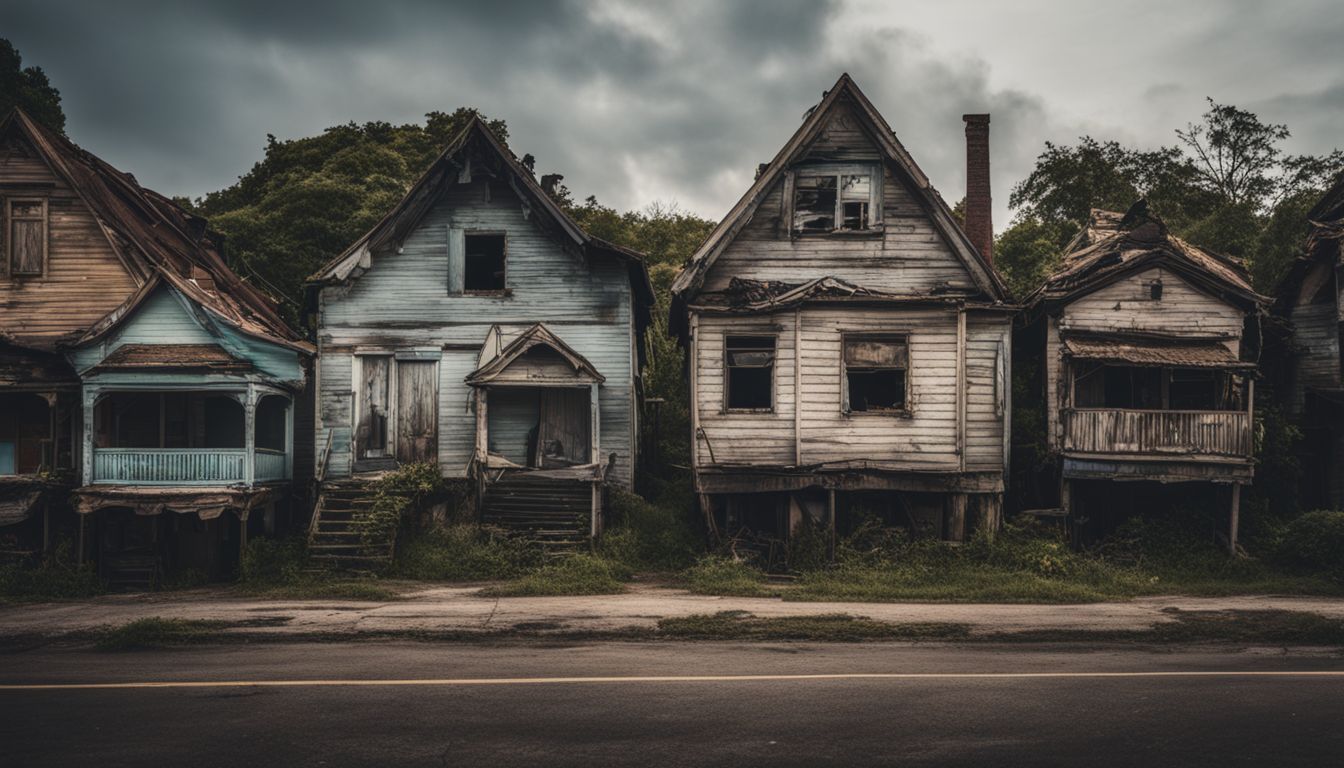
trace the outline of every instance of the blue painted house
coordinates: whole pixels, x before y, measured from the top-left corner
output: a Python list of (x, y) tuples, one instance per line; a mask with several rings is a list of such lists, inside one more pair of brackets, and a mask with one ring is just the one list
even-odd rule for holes
[(228, 269), (205, 222), (15, 110), (0, 125), (0, 190), (6, 215), (4, 272), (0, 277), (0, 377), (6, 385), (0, 397), (0, 507), (16, 525), (41, 512), (44, 544), (52, 541), (53, 514), (72, 511), (81, 556), (92, 556), (108, 579), (147, 584), (174, 567), (219, 575), (230, 571), (249, 530), (271, 529), (288, 508), (295, 471), (295, 402), (304, 385), (312, 347), (282, 321), (274, 302)]
[(591, 534), (599, 526), (600, 490), (607, 484), (630, 488), (636, 463), (640, 361), (653, 293), (641, 255), (585, 233), (538, 184), (531, 174), (479, 119), (474, 119), (379, 224), (311, 279), (310, 302), (316, 317), (319, 355), (316, 439), (320, 472), (335, 482), (357, 480), (409, 462), (435, 462), (445, 477), (473, 480), (485, 519), (503, 524), (537, 522), (528, 509), (539, 504), (572, 519), (581, 513)]

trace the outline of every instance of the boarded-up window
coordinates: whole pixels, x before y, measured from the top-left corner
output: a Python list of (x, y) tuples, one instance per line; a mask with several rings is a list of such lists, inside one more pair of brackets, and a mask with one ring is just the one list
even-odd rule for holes
[(358, 396), (359, 421), (356, 434), (358, 459), (388, 456), (388, 448), (391, 360), (390, 356), (360, 356), (360, 379), (357, 392)]
[(793, 232), (798, 233), (825, 233), (843, 230), (858, 231), (871, 229), (875, 222), (874, 210), (876, 198), (876, 188), (873, 172), (829, 171), (823, 172), (810, 170), (798, 173), (795, 179), (793, 205)]
[(7, 245), (10, 273), (16, 275), (41, 275), (44, 270), (47, 242), (47, 213), (45, 200), (9, 200), (7, 207)]
[(506, 236), (501, 233), (484, 234), (470, 233), (465, 235), (464, 290), (470, 292), (501, 292), (505, 290), (506, 256)]
[(767, 411), (773, 409), (775, 338), (770, 336), (729, 336), (726, 340), (726, 403), (729, 410)]
[(905, 337), (872, 338), (868, 337), (850, 338), (844, 340), (845, 412), (903, 412), (906, 408), (906, 397), (908, 366), (908, 343)]

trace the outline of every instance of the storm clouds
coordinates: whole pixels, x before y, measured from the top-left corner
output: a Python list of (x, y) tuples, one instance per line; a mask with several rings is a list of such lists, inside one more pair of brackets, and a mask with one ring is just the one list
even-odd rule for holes
[(768, 160), (842, 71), (853, 75), (950, 203), (962, 197), (964, 184), (963, 112), (991, 112), (996, 227), (1008, 224), (1008, 191), (1029, 169), (1045, 140), (1071, 141), (1083, 132), (1146, 147), (1174, 142), (1172, 130), (1200, 117), (1206, 96), (1256, 111), (1268, 121), (1289, 123), (1291, 152), (1325, 152), (1344, 143), (1344, 16), (1333, 2), (1130, 2), (904, 3), (768, 0), (737, 2), (335, 2), (309, 7), (284, 2), (170, 3), (7, 0), (0, 8), (0, 34), (21, 49), (25, 64), (42, 66), (62, 93), (70, 137), (162, 193), (195, 196), (229, 185), (261, 157), (268, 133), (282, 139), (309, 135), (344, 121), (417, 122), (427, 112), (471, 105), (508, 122), (514, 151), (535, 154), (541, 171), (563, 173), (572, 192), (626, 210), (662, 200), (717, 220), (750, 183), (757, 164)]

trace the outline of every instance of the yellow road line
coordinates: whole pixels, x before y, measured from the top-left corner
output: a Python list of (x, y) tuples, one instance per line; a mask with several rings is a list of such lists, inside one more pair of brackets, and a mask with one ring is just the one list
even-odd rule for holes
[(289, 687), (502, 686), (520, 685), (665, 683), (857, 680), (938, 680), (1173, 678), (1344, 678), (1344, 670), (1290, 671), (1163, 671), (1131, 672), (1043, 672), (879, 673), (787, 674), (659, 676), (484, 678), (366, 679), (167, 681), (137, 681), (94, 683), (24, 683), (0, 684), (0, 691), (139, 689), (182, 688)]

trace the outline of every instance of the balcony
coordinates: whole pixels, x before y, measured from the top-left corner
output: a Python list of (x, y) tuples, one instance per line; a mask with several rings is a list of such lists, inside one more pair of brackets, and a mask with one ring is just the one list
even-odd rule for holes
[(1234, 461), (1249, 461), (1252, 455), (1251, 415), (1245, 411), (1142, 410), (1090, 408), (1064, 411), (1064, 449), (1067, 453), (1096, 455)]
[[(94, 448), (93, 482), (98, 484), (161, 485), (228, 485), (247, 483), (248, 452), (244, 449), (185, 448)], [(281, 451), (257, 449), (253, 452), (254, 482), (288, 480), (286, 454)]]

